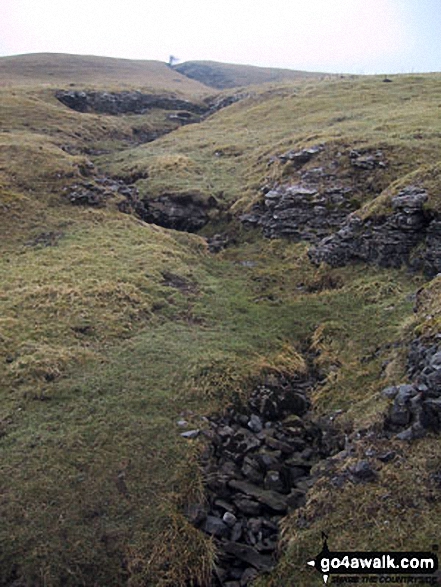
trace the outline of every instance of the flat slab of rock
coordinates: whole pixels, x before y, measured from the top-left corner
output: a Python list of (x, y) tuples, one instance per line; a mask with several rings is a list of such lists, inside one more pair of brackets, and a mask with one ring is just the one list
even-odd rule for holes
[(274, 561), (271, 556), (261, 554), (254, 548), (248, 545), (242, 544), (235, 542), (228, 542), (223, 545), (224, 551), (232, 555), (260, 571), (270, 571), (274, 566)]
[(274, 491), (270, 490), (266, 490), (244, 481), (236, 480), (229, 481), (229, 486), (233, 489), (235, 489), (255, 499), (260, 503), (277, 512), (283, 513), (287, 511), (287, 501), (285, 497)]
[(186, 439), (194, 439), (198, 437), (200, 433), (200, 430), (198, 429), (193, 429), (195, 430), (191, 430), (181, 433), (180, 436)]
[(229, 528), (226, 523), (225, 523), (220, 519), (214, 516), (207, 516), (205, 523), (203, 527), (204, 532), (218, 538), (227, 537), (229, 533)]

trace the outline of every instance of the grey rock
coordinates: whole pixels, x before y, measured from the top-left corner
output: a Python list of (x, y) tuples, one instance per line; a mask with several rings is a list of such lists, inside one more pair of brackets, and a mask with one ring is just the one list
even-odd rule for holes
[(423, 204), (428, 200), (428, 196), (426, 192), (417, 188), (408, 189), (401, 192), (391, 200), (392, 208), (396, 210), (414, 211), (416, 210), (421, 211), (423, 208)]
[(254, 459), (248, 458), (250, 457), (245, 457), (243, 466), (241, 470), (242, 472), (252, 483), (259, 484), (263, 482), (264, 476), (263, 472), (260, 470), (259, 463)]
[(263, 518), (250, 518), (247, 522), (247, 529), (253, 533), (257, 535), (261, 531), (263, 524)]
[(262, 421), (258, 415), (252, 414), (248, 423), (248, 426), (253, 432), (258, 433), (262, 431), (263, 427), (263, 425)]
[(253, 392), (249, 400), (249, 404), (252, 410), (258, 413), (263, 421), (267, 422), (281, 419), (289, 415), (294, 414), (301, 416), (307, 412), (310, 406), (310, 402), (305, 396), (305, 394), (298, 391), (299, 383), (294, 384), (288, 382), (277, 384), (269, 386), (258, 386)]
[(246, 530), (246, 543), (251, 545), (254, 546), (257, 544), (258, 540), (258, 539), (251, 530)]
[[(239, 217), (244, 226), (261, 226), (264, 234), (267, 238), (288, 238), (292, 240), (304, 240), (316, 242), (341, 226), (349, 212), (354, 209), (354, 205), (351, 188), (336, 185), (331, 189), (323, 189), (313, 184), (303, 182), (296, 184), (276, 187), (265, 194), (264, 201), (261, 205), (256, 205), (252, 211)], [(295, 155), (292, 155), (291, 161), (295, 161)], [(300, 162), (301, 156), (296, 159)]]
[(310, 471), (312, 465), (309, 459), (314, 455), (313, 451), (312, 453), (308, 451), (306, 454), (308, 455), (308, 460), (302, 456), (298, 456), (299, 454), (292, 456), (285, 460), (285, 465), (292, 467), (301, 467), (305, 473), (305, 471)]
[(398, 385), (398, 392), (395, 401), (398, 404), (403, 405), (405, 404), (418, 393), (418, 392), (414, 385), (408, 384)]
[(438, 398), (434, 399), (428, 399), (423, 403), (426, 405), (431, 407), (439, 413), (441, 413), (441, 398)]
[(425, 428), (435, 432), (441, 432), (441, 397), (434, 399), (430, 398), (425, 401), (422, 406), (421, 425)]
[(76, 184), (70, 187), (67, 191), (67, 199), (74, 205), (98, 207), (104, 207), (108, 198), (112, 196), (111, 192), (97, 183), (87, 182), (88, 183)]
[(217, 234), (212, 237), (207, 238), (207, 242), (210, 253), (218, 253), (222, 250), (226, 248), (230, 243), (230, 239), (227, 235)]
[(268, 470), (277, 466), (280, 460), (282, 453), (278, 451), (266, 451), (259, 453), (255, 456), (256, 461), (258, 462), (262, 469)]
[(198, 194), (188, 193), (165, 193), (157, 198), (142, 198), (143, 211), (140, 215), (145, 222), (155, 224), (167, 228), (189, 232), (195, 232), (199, 230), (208, 223), (210, 217), (209, 212), (218, 206), (216, 200), (212, 197), (203, 200)]
[(235, 515), (227, 511), (223, 516), (222, 520), (227, 526), (231, 528), (237, 523), (237, 519)]
[(294, 163), (298, 167), (300, 167), (309, 161), (317, 154), (324, 150), (324, 145), (317, 145), (297, 151), (292, 150), (278, 157), (281, 162), (285, 162), (290, 161)]
[(294, 453), (296, 449), (292, 445), (287, 442), (282, 441), (271, 437), (267, 437), (265, 441), (266, 445), (270, 448), (281, 451), (283, 454), (290, 455)]
[(281, 478), (279, 471), (268, 471), (265, 477), (264, 484), (264, 488), (270, 490), (278, 492), (283, 492), (284, 488), (284, 484)]
[(225, 511), (226, 512), (234, 513), (235, 511), (235, 506), (227, 501), (221, 499), (217, 499), (214, 501), (214, 505), (218, 508)]
[(379, 461), (386, 463), (390, 462), (394, 460), (397, 454), (395, 451), (389, 451), (387, 452), (382, 454), (377, 457)]
[(297, 488), (293, 488), (287, 498), (287, 504), (290, 509), (296, 509), (305, 505), (306, 501), (306, 493), (302, 490)]
[(389, 399), (394, 399), (396, 396), (398, 392), (398, 388), (395, 386), (392, 386), (385, 388), (381, 393), (383, 396)]
[(199, 504), (191, 504), (186, 507), (185, 514), (191, 524), (197, 527), (201, 525), (207, 518), (207, 513), (206, 508)]
[(389, 418), (390, 422), (393, 426), (405, 426), (410, 423), (411, 415), (410, 410), (404, 406), (400, 405), (401, 404), (394, 403), (390, 412)]
[[(423, 205), (428, 196), (426, 192), (415, 186), (408, 186), (392, 199), (393, 212), (386, 216), (368, 218), (363, 220), (354, 214), (348, 216), (340, 230), (330, 236), (323, 238), (319, 244), (308, 252), (311, 261), (318, 265), (323, 262), (335, 267), (342, 266), (354, 261), (363, 261), (385, 267), (400, 267), (406, 264), (413, 269), (421, 270), (431, 278), (441, 270), (441, 222), (425, 212)], [(414, 250), (420, 244), (422, 248), (417, 258), (412, 255)]]
[(233, 480), (229, 482), (229, 486), (233, 489), (235, 489), (254, 499), (273, 510), (279, 512), (286, 512), (287, 508), (287, 502), (285, 497), (273, 491), (263, 489), (244, 481)]
[(237, 522), (232, 529), (231, 534), (231, 538), (230, 536), (231, 541), (236, 542), (240, 540), (242, 536), (243, 530), (242, 524), (239, 522)]
[(249, 516), (256, 516), (260, 514), (262, 510), (262, 506), (256, 501), (247, 497), (238, 495), (233, 498), (234, 503), (239, 511)]
[(250, 567), (250, 568), (246, 569), (243, 574), (240, 581), (240, 587), (246, 587), (253, 581), (258, 577), (258, 572), (256, 569)]
[(195, 430), (191, 430), (181, 433), (180, 432), (180, 436), (186, 439), (194, 439), (198, 437), (200, 433), (200, 430), (198, 429), (193, 429)]
[(396, 435), (396, 438), (403, 441), (411, 441), (415, 440), (419, 436), (414, 426), (411, 426)]
[(307, 460), (305, 461), (309, 461), (314, 455), (314, 452), (312, 448), (308, 447), (302, 451), (302, 452), (300, 456), (301, 458)]
[(306, 493), (308, 492), (310, 488), (314, 485), (314, 479), (309, 477), (303, 477), (303, 478), (296, 480), (295, 487)]
[(272, 537), (274, 538), (265, 538), (258, 542), (255, 546), (256, 550), (261, 553), (270, 553), (270, 554), (275, 552), (277, 548), (277, 537)]
[(249, 452), (254, 450), (260, 447), (261, 441), (250, 431), (245, 428), (239, 428), (228, 440), (225, 445), (225, 452), (236, 456), (241, 455), (245, 455)]
[(228, 498), (230, 497), (230, 493), (228, 487), (228, 483), (231, 476), (220, 474), (213, 473), (208, 475), (206, 480), (208, 488), (219, 497)]
[(436, 396), (441, 394), (441, 368), (438, 368), (437, 370), (431, 373), (426, 377), (426, 381), (428, 388), (431, 392), (431, 394), (436, 395)]
[(240, 470), (238, 466), (234, 461), (230, 460), (227, 460), (218, 466), (218, 471), (224, 475), (224, 476), (231, 477), (240, 477)]
[(430, 277), (434, 277), (441, 272), (441, 221), (436, 218), (432, 220), (427, 229), (425, 244), (426, 242), (426, 250), (422, 262), (422, 268), (425, 274)]
[(217, 433), (218, 435), (221, 439), (225, 439), (233, 435), (235, 431), (234, 430), (234, 429), (229, 426), (219, 426), (217, 429)]
[(377, 474), (369, 462), (370, 461), (362, 460), (349, 468), (349, 471), (353, 477), (356, 481), (365, 482), (373, 481), (377, 478)]
[(386, 164), (383, 158), (383, 154), (380, 150), (373, 154), (365, 153), (361, 153), (355, 150), (352, 150), (349, 155), (351, 164), (354, 168), (362, 170), (366, 170), (371, 171), (377, 168), (385, 168)]
[(278, 524), (273, 521), (270, 519), (266, 518), (262, 518), (262, 526), (267, 530), (267, 534), (271, 535), (279, 533), (278, 532)]
[(227, 542), (223, 547), (226, 552), (232, 555), (236, 558), (254, 567), (259, 571), (270, 571), (274, 566), (274, 559), (270, 556), (260, 554), (255, 548), (244, 544), (239, 544), (236, 542)]
[(217, 538), (225, 538), (229, 536), (229, 527), (220, 519), (214, 516), (208, 516), (203, 526), (204, 532)]
[(305, 476), (306, 472), (305, 468), (301, 467), (293, 466), (295, 467), (289, 467), (288, 471), (291, 484), (293, 485), (300, 479)]

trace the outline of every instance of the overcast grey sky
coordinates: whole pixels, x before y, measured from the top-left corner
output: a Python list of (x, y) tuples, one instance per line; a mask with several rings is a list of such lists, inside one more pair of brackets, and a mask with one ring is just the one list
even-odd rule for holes
[(71, 53), (166, 61), (171, 53), (183, 60), (209, 60), (318, 71), (357, 73), (396, 73), (441, 71), (441, 0), (49, 0), (0, 0), (0, 55), (42, 52)]

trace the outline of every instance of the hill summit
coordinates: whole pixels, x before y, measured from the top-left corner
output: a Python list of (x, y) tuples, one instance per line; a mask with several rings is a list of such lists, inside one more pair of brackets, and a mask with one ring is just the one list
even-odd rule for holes
[(325, 74), (287, 69), (261, 67), (249, 65), (232, 64), (210, 61), (189, 61), (174, 66), (175, 70), (191, 79), (199, 81), (199, 82), (217, 89), (225, 89), (243, 86), (256, 85), (266, 83), (277, 83), (309, 78), (319, 78), (324, 76)]

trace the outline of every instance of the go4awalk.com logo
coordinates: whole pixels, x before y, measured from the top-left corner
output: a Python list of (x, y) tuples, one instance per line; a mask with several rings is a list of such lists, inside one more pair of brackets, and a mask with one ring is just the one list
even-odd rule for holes
[(407, 584), (426, 584), (437, 585), (436, 573), (438, 569), (438, 556), (430, 552), (358, 552), (330, 551), (327, 542), (327, 536), (323, 533), (323, 546), (321, 551), (315, 558), (306, 563), (321, 573), (325, 584), (329, 582), (330, 576), (334, 577), (336, 583)]

